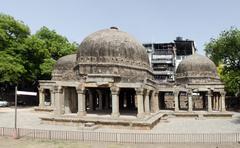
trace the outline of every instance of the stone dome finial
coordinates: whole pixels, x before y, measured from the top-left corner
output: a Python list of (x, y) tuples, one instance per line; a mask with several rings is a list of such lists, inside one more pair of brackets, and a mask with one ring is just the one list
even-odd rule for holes
[(114, 26), (110, 27), (110, 29), (120, 30), (117, 28), (119, 27)]

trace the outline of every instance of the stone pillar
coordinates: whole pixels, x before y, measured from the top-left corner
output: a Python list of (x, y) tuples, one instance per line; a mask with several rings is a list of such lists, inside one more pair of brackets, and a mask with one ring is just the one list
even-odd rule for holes
[(103, 108), (103, 102), (102, 97), (103, 99), (101, 90), (96, 91), (98, 92), (99, 102), (99, 109), (102, 110)]
[(136, 109), (138, 107), (137, 100), (137, 94), (135, 92), (134, 99), (134, 105)]
[(219, 111), (219, 96), (214, 96), (215, 100), (215, 110)]
[(138, 118), (144, 118), (144, 112), (143, 97), (143, 89), (139, 88), (137, 88), (136, 91), (137, 105), (138, 112), (137, 115)]
[(208, 112), (211, 112), (212, 110), (212, 91), (209, 89), (207, 93), (208, 103)]
[(221, 99), (221, 95), (219, 93), (218, 100), (219, 100), (218, 103), (218, 108), (219, 106), (218, 110), (221, 111), (222, 106)]
[(86, 101), (85, 92), (85, 88), (81, 86), (76, 88), (77, 89), (78, 99), (78, 111), (77, 115), (81, 117), (81, 116), (85, 116), (86, 114)]
[(159, 111), (159, 97), (158, 99), (159, 92), (154, 91), (152, 92), (151, 101), (151, 112), (155, 113)]
[(93, 99), (93, 94), (91, 93), (93, 93), (89, 88), (88, 92), (89, 96), (89, 111), (93, 111), (94, 109), (93, 110), (94, 105), (93, 102), (94, 104)]
[(192, 98), (192, 90), (189, 90), (188, 93), (188, 111), (191, 112), (193, 111), (193, 107)]
[(55, 86), (55, 97), (56, 105), (55, 103), (56, 108), (55, 106), (56, 110), (55, 111), (55, 115), (60, 115), (64, 114), (64, 105), (63, 94), (63, 90), (61, 86)]
[(39, 88), (39, 107), (43, 107), (46, 105), (44, 104), (45, 100), (44, 89), (43, 88)]
[(55, 97), (54, 90), (52, 89), (50, 89), (50, 93), (51, 97), (50, 95), (51, 99), (51, 106), (54, 107), (55, 105)]
[(114, 86), (112, 88), (111, 86), (112, 101), (112, 114), (111, 114), (113, 118), (118, 118), (120, 116), (119, 109), (119, 88)]
[(222, 112), (226, 111), (225, 102), (225, 98), (226, 92), (224, 91), (222, 91), (220, 92), (221, 96), (221, 110)]
[(179, 92), (180, 91), (176, 90), (172, 93), (174, 93), (174, 97), (175, 107), (174, 108), (175, 112), (179, 111), (179, 100), (178, 95), (179, 97)]
[(150, 92), (151, 91), (147, 90), (145, 96), (144, 102), (145, 112), (146, 115), (150, 115), (150, 109), (149, 98), (150, 100), (149, 94), (150, 96)]
[(216, 100), (217, 102), (215, 95), (214, 94), (212, 100), (213, 98), (212, 102), (213, 104), (212, 105), (212, 109), (215, 110), (216, 104)]

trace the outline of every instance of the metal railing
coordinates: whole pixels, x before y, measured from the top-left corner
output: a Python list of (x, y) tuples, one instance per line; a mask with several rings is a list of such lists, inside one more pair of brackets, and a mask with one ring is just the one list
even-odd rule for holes
[[(158, 143), (220, 143), (218, 144), (225, 143), (240, 143), (240, 133), (185, 133), (181, 134), (175, 133), (157, 133), (143, 132), (129, 133), (105, 132), (87, 131), (83, 130), (77, 131), (67, 131), (51, 130), (29, 129), (17, 128), (17, 134), (19, 138), (26, 137), (36, 139), (58, 140), (85, 141), (107, 142), (126, 143), (153, 143), (151, 144)], [(15, 131), (15, 128), (0, 128), (0, 136), (12, 136)]]

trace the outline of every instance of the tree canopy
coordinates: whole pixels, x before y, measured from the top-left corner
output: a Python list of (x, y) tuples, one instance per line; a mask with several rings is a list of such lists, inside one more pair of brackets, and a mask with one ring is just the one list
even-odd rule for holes
[(0, 87), (5, 86), (18, 84), (22, 84), (26, 87), (37, 86), (37, 79), (50, 79), (52, 70), (55, 63), (57, 59), (63, 56), (74, 53), (78, 44), (69, 42), (66, 37), (59, 34), (54, 30), (51, 30), (44, 26), (38, 30), (35, 34), (31, 34), (28, 26), (21, 21), (19, 21), (8, 15), (0, 13)]
[(206, 53), (213, 61), (218, 67), (221, 79), (225, 82), (225, 86), (228, 92), (229, 93), (239, 95), (240, 91), (240, 30), (236, 28), (231, 28), (231, 29), (223, 31), (216, 39), (211, 39), (209, 43), (207, 43), (205, 49)]

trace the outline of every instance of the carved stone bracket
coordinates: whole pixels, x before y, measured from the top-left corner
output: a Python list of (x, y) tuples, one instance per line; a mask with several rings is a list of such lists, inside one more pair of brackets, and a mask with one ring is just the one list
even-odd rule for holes
[(139, 95), (143, 95), (143, 88), (135, 88), (136, 94)]
[(119, 87), (115, 86), (113, 86), (110, 88), (112, 95), (118, 95), (119, 93), (119, 89), (120, 91)]
[(63, 89), (62, 86), (56, 86), (58, 85), (54, 86), (54, 92), (57, 93), (63, 93)]
[(224, 91), (220, 91), (220, 95), (223, 96), (227, 95), (226, 94), (226, 92)]
[(193, 91), (191, 90), (193, 89), (188, 89), (187, 94), (188, 96), (192, 96)]
[(78, 94), (84, 94), (86, 90), (84, 84), (81, 84), (77, 86), (76, 89)]

